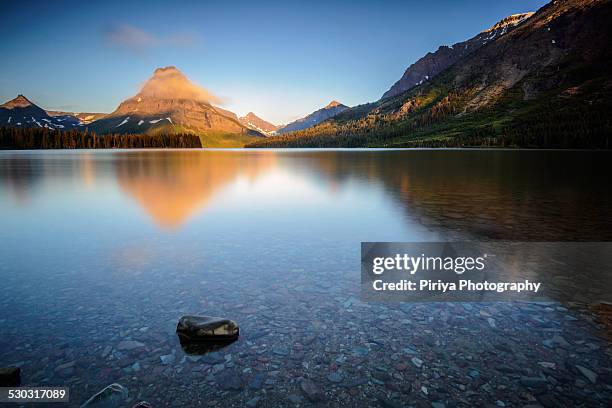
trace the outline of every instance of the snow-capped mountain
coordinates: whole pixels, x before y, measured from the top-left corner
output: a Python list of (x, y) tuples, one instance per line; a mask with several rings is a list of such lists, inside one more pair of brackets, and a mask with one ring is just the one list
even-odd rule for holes
[(471, 39), (448, 46), (440, 46), (437, 51), (428, 53), (413, 64), (408, 67), (403, 75), (388, 91), (384, 93), (381, 99), (389, 98), (400, 94), (429, 80), (442, 71), (464, 57), (497, 38), (504, 35), (518, 26), (534, 14), (532, 11), (528, 13), (516, 14), (506, 17), (488, 29), (483, 31)]
[(264, 120), (259, 117), (252, 112), (250, 112), (244, 116), (239, 118), (240, 122), (251, 129), (255, 130), (267, 135), (273, 135), (279, 127), (278, 126)]
[(340, 113), (349, 108), (349, 107), (339, 102), (334, 100), (324, 107), (304, 117), (279, 128), (276, 132), (279, 134), (295, 131), (306, 129), (314, 126)]
[(211, 103), (216, 98), (203, 88), (194, 84), (176, 67), (170, 66), (156, 69), (153, 74), (144, 85), (138, 94), (122, 102), (115, 111), (103, 118), (95, 121), (89, 125), (89, 129), (101, 134), (110, 133), (143, 133), (160, 132), (169, 133), (200, 132), (214, 131), (257, 136), (261, 135), (243, 125), (232, 112), (216, 107)]
[(45, 128), (61, 130), (68, 130), (82, 127), (81, 122), (73, 116), (67, 115), (50, 116), (45, 110), (33, 103), (23, 95), (20, 94), (15, 98), (1, 105), (0, 106), (0, 126), (5, 127), (30, 128)]
[(85, 125), (102, 118), (109, 114), (105, 113), (93, 112), (70, 112), (62, 111), (46, 110), (47, 114), (52, 117), (60, 117), (69, 116), (77, 119), (81, 123)]

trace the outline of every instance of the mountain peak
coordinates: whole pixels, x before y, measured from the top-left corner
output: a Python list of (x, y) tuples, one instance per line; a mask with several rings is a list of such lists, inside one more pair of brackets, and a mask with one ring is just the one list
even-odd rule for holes
[(249, 128), (269, 135), (270, 134), (278, 129), (278, 126), (275, 125), (262, 119), (252, 112), (248, 112), (245, 116), (239, 118), (239, 121)]
[(62, 116), (52, 117), (43, 109), (32, 102), (20, 93), (17, 97), (5, 103), (0, 105), (0, 124), (4, 127), (31, 128), (43, 128), (63, 130), (72, 129), (80, 125), (79, 120), (71, 116)]
[(34, 105), (34, 104), (23, 95), (19, 94), (17, 97), (1, 105), (0, 106), (0, 107), (8, 109), (19, 108), (23, 108)]
[(498, 22), (488, 29), (487, 29), (482, 32), (489, 32), (509, 27), (513, 27), (521, 23), (525, 20), (532, 16), (535, 12), (529, 12), (525, 13), (513, 14), (504, 18)]
[(340, 106), (344, 106), (343, 104), (335, 100), (332, 100), (329, 104), (325, 106), (325, 109), (334, 108), (332, 107)]
[(110, 114), (91, 123), (90, 129), (100, 134), (111, 133), (142, 133), (162, 131), (171, 132), (178, 131), (183, 128), (198, 132), (219, 131), (240, 135), (252, 135), (253, 133), (239, 122), (235, 114), (213, 105), (219, 100), (205, 89), (190, 81), (184, 73), (174, 66), (158, 67), (145, 83), (137, 94), (121, 102), (117, 109)]
[(149, 78), (140, 91), (134, 98), (141, 100), (155, 99), (172, 100), (190, 100), (207, 103), (214, 103), (221, 102), (214, 95), (207, 90), (191, 82), (179, 69), (174, 66), (168, 66), (155, 69), (153, 75)]

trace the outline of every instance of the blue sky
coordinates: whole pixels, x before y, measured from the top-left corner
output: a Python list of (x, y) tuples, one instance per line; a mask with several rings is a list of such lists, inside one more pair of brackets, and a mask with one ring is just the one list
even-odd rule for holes
[(44, 108), (78, 111), (111, 112), (124, 99), (135, 94), (156, 67), (175, 65), (193, 81), (209, 90), (224, 101), (223, 107), (242, 115), (251, 110), (268, 121), (284, 123), (311, 112), (335, 99), (350, 106), (376, 100), (397, 80), (411, 63), (439, 46), (465, 40), (510, 14), (536, 10), (547, 2), (531, 0), (517, 1), (498, 0), (432, 1), (240, 2), (217, 1), (133, 2), (125, 1), (83, 2), (59, 1), (35, 2), (25, 1), (3, 3), (0, 19), (0, 56), (0, 100), (5, 101), (22, 93)]

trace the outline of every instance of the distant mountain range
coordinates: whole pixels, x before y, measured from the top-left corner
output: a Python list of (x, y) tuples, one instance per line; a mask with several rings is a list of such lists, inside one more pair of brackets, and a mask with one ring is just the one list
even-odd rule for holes
[(256, 142), (251, 147), (406, 147), (489, 146), (579, 148), (612, 148), (612, 122), (609, 115), (612, 110), (612, 2), (605, 0), (554, 0), (535, 12), (510, 16), (470, 40), (440, 49), (423, 57), (409, 67), (399, 81), (377, 101), (349, 108), (312, 128)]
[(140, 133), (157, 134), (189, 133), (204, 134), (216, 134), (221, 138), (238, 139), (247, 143), (251, 137), (269, 136), (296, 130), (302, 130), (316, 125), (349, 108), (334, 100), (326, 106), (302, 118), (283, 126), (278, 126), (262, 119), (252, 112), (240, 118), (233, 112), (213, 105), (209, 101), (200, 98), (196, 87), (175, 67), (157, 68), (153, 75), (144, 85), (138, 94), (123, 101), (115, 111), (109, 114), (103, 113), (77, 113), (42, 109), (22, 95), (0, 106), (0, 123), (5, 127), (43, 127), (60, 130), (79, 129), (92, 131), (98, 134), (136, 134)]
[(0, 106), (0, 126), (6, 127), (29, 128), (45, 128), (57, 130), (68, 130), (78, 128), (82, 123), (72, 115), (68, 114), (56, 115), (51, 116), (43, 109), (33, 103), (23, 95), (19, 95), (15, 98), (1, 105)]
[[(112, 134), (197, 134), (200, 138), (203, 146), (216, 147), (239, 147), (257, 137), (262, 137), (272, 131), (267, 130), (270, 126), (275, 127), (251, 114), (252, 124), (248, 125), (242, 123), (234, 113), (213, 105), (210, 101), (213, 97), (205, 90), (192, 83), (175, 67), (157, 68), (152, 76), (144, 85), (138, 94), (122, 102), (115, 111), (109, 114), (99, 113), (76, 113), (56, 111), (46, 111), (33, 103), (22, 95), (0, 106), (0, 126), (20, 128), (47, 128), (53, 130), (84, 130), (94, 132), (99, 135)], [(262, 131), (256, 127), (256, 123), (266, 129)]]
[(252, 112), (247, 113), (249, 114), (239, 118), (239, 121), (244, 125), (251, 129), (255, 130), (267, 135), (271, 135), (275, 133), (279, 127), (278, 126), (264, 120), (259, 117)]
[(70, 116), (76, 118), (81, 124), (85, 125), (102, 118), (108, 115), (107, 113), (80, 112), (79, 113), (71, 112), (60, 111), (46, 110), (46, 113), (50, 116), (55, 117)]
[(0, 106), (0, 126), (6, 127), (29, 128), (46, 128), (60, 130), (65, 130), (78, 129), (90, 123), (107, 115), (104, 113), (78, 113), (59, 111), (45, 110), (32, 102), (26, 97), (20, 94), (15, 98), (1, 105)]
[(408, 67), (402, 76), (378, 101), (350, 107), (336, 101), (300, 119), (282, 126), (275, 125), (250, 112), (243, 117), (214, 105), (219, 101), (206, 90), (193, 84), (177, 67), (158, 68), (136, 95), (125, 100), (110, 114), (45, 111), (22, 95), (0, 106), (0, 127), (43, 128), (54, 130), (84, 129), (100, 135), (138, 133), (149, 135), (166, 134), (194, 134), (199, 136), (203, 146), (237, 147), (247, 144), (253, 147), (308, 147), (387, 146), (391, 147), (454, 146), (587, 147), (612, 147), (612, 126), (609, 113), (612, 109), (612, 55), (611, 40), (612, 2), (608, 0), (555, 0), (533, 13), (514, 14), (501, 20), (490, 28), (465, 41), (441, 47), (419, 59)]
[(348, 106), (342, 104), (334, 100), (324, 107), (306, 116), (279, 128), (275, 131), (279, 134), (302, 130), (315, 126), (324, 121), (348, 109)]

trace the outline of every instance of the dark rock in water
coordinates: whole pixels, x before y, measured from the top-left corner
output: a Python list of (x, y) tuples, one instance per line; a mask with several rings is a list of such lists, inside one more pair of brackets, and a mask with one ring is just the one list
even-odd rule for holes
[(239, 328), (237, 324), (230, 320), (216, 317), (187, 315), (180, 319), (176, 329), (182, 348), (187, 354), (194, 355), (201, 355), (212, 352), (228, 345), (237, 339), (239, 335)]
[(0, 386), (7, 387), (21, 386), (21, 371), (19, 367), (15, 367), (11, 366), (12, 367), (8, 367), (0, 368)]
[(189, 315), (181, 317), (178, 323), (176, 330), (180, 338), (188, 341), (197, 342), (206, 342), (231, 341), (236, 340), (239, 335), (239, 326), (233, 321), (222, 318), (207, 316), (201, 316)]
[(317, 402), (325, 400), (325, 395), (321, 387), (312, 381), (310, 380), (303, 380), (300, 384), (300, 388), (307, 398), (312, 402)]
[(132, 406), (132, 408), (151, 408), (153, 407), (152, 404), (149, 403), (145, 401), (141, 401)]
[(113, 383), (94, 395), (81, 405), (81, 408), (89, 407), (96, 408), (108, 408), (121, 407), (125, 406), (128, 399), (128, 389), (125, 387), (117, 383)]

